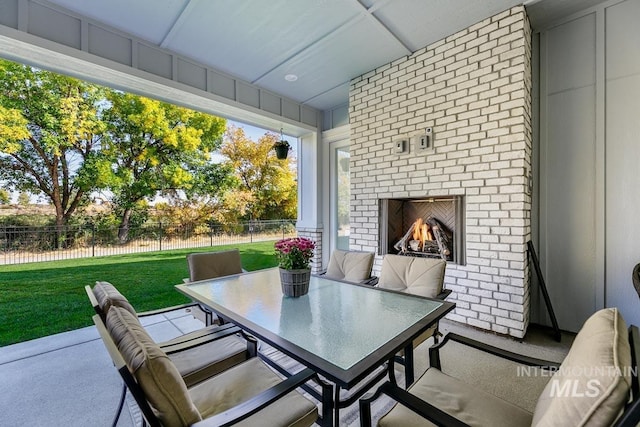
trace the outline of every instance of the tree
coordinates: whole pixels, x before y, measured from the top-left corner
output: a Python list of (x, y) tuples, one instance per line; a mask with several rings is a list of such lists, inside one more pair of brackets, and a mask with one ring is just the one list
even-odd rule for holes
[(11, 197), (9, 191), (3, 188), (0, 188), (0, 205), (7, 205), (10, 203), (11, 199)]
[(19, 206), (25, 207), (29, 206), (30, 202), (30, 198), (29, 194), (25, 192), (20, 192), (17, 198), (17, 202)]
[(104, 97), (103, 89), (79, 80), (0, 59), (0, 180), (7, 182), (9, 189), (37, 195), (43, 193), (55, 208), (56, 225), (61, 228), (96, 187), (96, 164), (99, 159), (100, 145), (104, 135), (105, 127), (99, 116), (100, 102)]
[(227, 130), (220, 152), (228, 159), (225, 163), (233, 169), (238, 185), (226, 194), (222, 204), (223, 208), (219, 214), (226, 223), (250, 219), (268, 219), (295, 218), (297, 214), (297, 188), (295, 171), (291, 166), (291, 159), (277, 160), (273, 149), (274, 143), (279, 140), (279, 136), (272, 133), (267, 133), (254, 142), (246, 136), (243, 129), (230, 126)]
[[(215, 174), (209, 162), (209, 154), (219, 147), (226, 124), (224, 119), (151, 99), (115, 91), (108, 92), (110, 107), (103, 116), (107, 122), (110, 139), (106, 152), (110, 159), (110, 165), (102, 183), (114, 193), (113, 201), (122, 214), (118, 232), (121, 243), (127, 240), (131, 212), (137, 202), (155, 197), (158, 193), (182, 190), (194, 192), (205, 191), (198, 175), (207, 173), (216, 180), (224, 181), (225, 172), (218, 169), (219, 175)], [(216, 182), (209, 182), (208, 186), (215, 186)]]

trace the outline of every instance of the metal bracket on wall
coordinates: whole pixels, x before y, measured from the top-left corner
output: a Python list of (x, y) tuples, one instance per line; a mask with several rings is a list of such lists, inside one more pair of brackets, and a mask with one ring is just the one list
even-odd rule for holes
[(559, 328), (558, 324), (551, 302), (541, 270), (536, 252), (534, 247), (532, 241), (528, 241), (527, 244), (528, 249), (528, 253), (532, 260), (543, 296), (553, 327), (555, 340), (559, 343), (561, 340), (561, 332)]

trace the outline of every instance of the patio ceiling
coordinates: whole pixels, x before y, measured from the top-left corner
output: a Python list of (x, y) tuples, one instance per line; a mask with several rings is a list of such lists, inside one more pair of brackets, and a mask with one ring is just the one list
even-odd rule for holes
[[(51, 0), (56, 4), (76, 13), (135, 36), (153, 45), (164, 48), (301, 103), (323, 110), (347, 103), (350, 79), (410, 53), (483, 19), (523, 2), (519, 0), (276, 0), (267, 1), (247, 0), (112, 0), (108, 2), (100, 0)], [(600, 2), (600, 0), (533, 0), (526, 3), (534, 27), (539, 27), (563, 16)], [(285, 80), (286, 75), (297, 75), (296, 81)]]

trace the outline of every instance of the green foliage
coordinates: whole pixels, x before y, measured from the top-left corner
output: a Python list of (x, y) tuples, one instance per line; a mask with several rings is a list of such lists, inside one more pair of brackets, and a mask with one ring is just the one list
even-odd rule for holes
[(182, 190), (193, 196), (202, 194), (217, 198), (229, 185), (229, 168), (211, 165), (209, 155), (220, 146), (226, 123), (224, 119), (162, 102), (90, 84), (79, 80), (0, 59), (0, 179), (12, 184), (8, 189), (46, 196), (55, 207), (59, 225), (66, 223), (75, 212), (88, 201), (88, 196), (93, 190), (108, 189), (113, 193), (123, 224), (128, 226), (132, 209), (142, 200), (154, 198), (161, 191)]
[(107, 95), (111, 107), (104, 114), (104, 119), (108, 124), (110, 138), (105, 151), (110, 161), (110, 167), (106, 167), (97, 162), (95, 168), (100, 171), (99, 175), (102, 184), (114, 194), (114, 202), (119, 210), (123, 226), (128, 226), (130, 210), (140, 201), (154, 197), (159, 192), (173, 190), (198, 191), (205, 178), (195, 178), (200, 173), (207, 174), (208, 178), (224, 181), (224, 177), (228, 174), (228, 170), (217, 170), (213, 173), (212, 168), (207, 165), (210, 153), (220, 145), (226, 123), (224, 119), (139, 96), (110, 90)]
[(29, 205), (30, 203), (30, 198), (29, 194), (25, 192), (21, 192), (18, 196), (17, 201), (19, 205), (25, 207)]
[(211, 163), (207, 163), (197, 168), (198, 173), (194, 174), (190, 187), (184, 190), (188, 200), (192, 200), (197, 198), (203, 201), (203, 203), (212, 202), (214, 203), (222, 197), (228, 191), (234, 188), (238, 185), (238, 179), (234, 176), (232, 167), (228, 164)]
[[(276, 160), (273, 148), (280, 138), (268, 132), (256, 142), (246, 138), (242, 129), (229, 129), (222, 147), (226, 123), (224, 119), (155, 100), (110, 89), (28, 66), (0, 60), (0, 181), (8, 183), (7, 189), (44, 197), (55, 207), (57, 225), (69, 224), (88, 202), (89, 195), (94, 191), (105, 190), (112, 194), (113, 214), (118, 216), (121, 242), (127, 241), (129, 228), (141, 224), (147, 219), (146, 202), (158, 195), (185, 195), (193, 207), (200, 211), (202, 206), (208, 206), (208, 215), (215, 215), (219, 222), (232, 223), (252, 219), (296, 218), (297, 186), (292, 160)], [(211, 162), (210, 155), (219, 148), (228, 160), (221, 164)], [(5, 200), (0, 193), (0, 204)]]
[[(186, 298), (175, 290), (174, 285), (181, 283), (183, 278), (189, 277), (185, 256), (196, 249), (184, 249), (171, 251), (140, 253), (120, 256), (100, 257), (7, 266), (3, 266), (0, 274), (0, 346), (7, 345), (92, 325), (91, 317), (94, 313), (85, 293), (84, 286), (94, 284), (97, 279), (111, 282), (129, 299), (136, 310), (143, 311), (162, 308), (187, 302)], [(243, 269), (250, 271), (277, 266), (273, 251), (273, 240), (248, 244), (216, 247), (209, 250), (217, 251), (234, 248), (240, 248)], [(46, 321), (43, 321), (42, 313), (46, 313)]]
[(3, 188), (0, 188), (0, 205), (5, 205), (10, 204), (11, 199), (9, 191)]
[(0, 59), (0, 180), (7, 182), (9, 189), (47, 197), (55, 207), (59, 224), (66, 222), (96, 187), (93, 171), (85, 169), (84, 162), (88, 157), (99, 156), (100, 146), (106, 127), (99, 117), (100, 102), (104, 97), (104, 90), (97, 86), (68, 77)]
[(9, 215), (0, 217), (0, 225), (5, 226), (11, 226), (24, 227), (28, 226), (33, 227), (39, 227), (55, 225), (55, 218), (50, 215), (24, 214), (18, 215)]
[(229, 127), (220, 151), (227, 159), (225, 164), (233, 169), (237, 184), (234, 189), (225, 194), (217, 214), (220, 221), (226, 223), (231, 223), (253, 219), (266, 219), (297, 218), (297, 193), (296, 172), (291, 166), (292, 159), (280, 160), (276, 159), (273, 147), (279, 136), (268, 132), (256, 142), (246, 137), (243, 129), (239, 128)]

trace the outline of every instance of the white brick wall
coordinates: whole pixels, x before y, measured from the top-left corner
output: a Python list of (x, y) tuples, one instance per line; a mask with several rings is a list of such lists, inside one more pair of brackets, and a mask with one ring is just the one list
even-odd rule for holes
[[(380, 67), (352, 80), (350, 90), (351, 164), (351, 249), (374, 251), (378, 248), (378, 198), (389, 198), (456, 195), (466, 195), (466, 265), (448, 264), (445, 286), (453, 290), (450, 300), (457, 303), (457, 309), (447, 317), (453, 320), (516, 337), (523, 337), (529, 321), (529, 273), (525, 243), (530, 239), (530, 218), (531, 200), (528, 185), (531, 166), (531, 32), (524, 8), (520, 6), (508, 10), (426, 47), (409, 56)], [(408, 154), (394, 154), (393, 142), (400, 137), (412, 137), (424, 132), (427, 127), (433, 127), (434, 145), (432, 150), (416, 151), (412, 140)], [(375, 270), (378, 274), (382, 258), (377, 257)]]
[(322, 231), (318, 229), (312, 228), (297, 227), (297, 235), (300, 237), (305, 237), (311, 239), (315, 244), (314, 256), (311, 261), (311, 272), (316, 275), (322, 271)]

